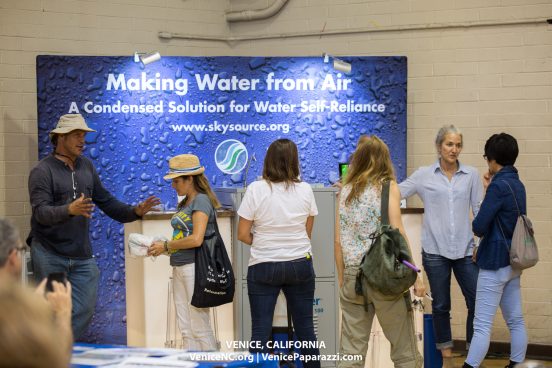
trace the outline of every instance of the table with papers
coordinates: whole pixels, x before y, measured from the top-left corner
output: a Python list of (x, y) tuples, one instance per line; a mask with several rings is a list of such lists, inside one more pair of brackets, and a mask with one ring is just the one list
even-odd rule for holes
[(103, 367), (101, 368), (124, 367), (129, 368), (138, 367), (142, 368), (147, 367), (215, 368), (278, 368), (278, 361), (274, 359), (267, 359), (260, 355), (251, 354), (247, 352), (192, 352), (174, 349), (136, 348), (124, 346), (76, 343), (73, 348), (71, 363), (71, 368)]

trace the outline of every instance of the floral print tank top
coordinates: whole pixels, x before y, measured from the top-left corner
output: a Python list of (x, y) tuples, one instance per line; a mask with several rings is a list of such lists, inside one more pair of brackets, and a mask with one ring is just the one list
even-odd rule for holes
[(381, 220), (381, 188), (368, 184), (362, 194), (356, 199), (346, 206), (345, 201), (351, 190), (351, 184), (344, 186), (341, 191), (339, 202), (339, 210), (340, 238), (344, 263), (346, 268), (353, 267), (359, 267), (363, 257), (368, 250), (371, 244), (370, 234), (374, 233), (379, 227)]

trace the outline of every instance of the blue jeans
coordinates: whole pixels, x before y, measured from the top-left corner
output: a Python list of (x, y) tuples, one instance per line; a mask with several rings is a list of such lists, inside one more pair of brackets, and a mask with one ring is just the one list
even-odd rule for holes
[[(251, 341), (257, 341), (261, 343), (262, 349), (251, 349), (251, 353), (269, 353), (267, 342), (273, 338), (271, 337), (273, 317), (276, 303), (280, 290), (284, 292), (292, 319), (298, 341), (313, 342), (318, 341), (314, 332), (313, 315), (313, 303), (315, 287), (315, 275), (311, 258), (302, 258), (297, 260), (282, 262), (265, 262), (248, 267), (247, 281), (252, 323), (252, 334)], [(303, 363), (306, 368), (320, 368), (319, 353), (319, 348), (301, 348), (301, 354), (310, 356), (316, 360)]]
[(473, 338), (466, 361), (470, 366), (479, 367), (484, 359), (489, 347), (493, 322), (499, 305), (511, 335), (511, 347), (510, 360), (517, 363), (523, 362), (527, 350), (528, 338), (524, 322), (521, 302), (520, 281), (521, 271), (512, 269), (510, 265), (496, 270), (480, 270), (478, 279)]
[(469, 348), (473, 333), (473, 325), (475, 306), (478, 271), (477, 265), (472, 260), (470, 256), (455, 260), (452, 260), (442, 256), (423, 252), (422, 255), (424, 268), (428, 278), (433, 299), (432, 306), (432, 315), (434, 332), (437, 350), (448, 349), (453, 347), (450, 319), (451, 301), (450, 291), (451, 277), (451, 270), (453, 271), (464, 297), (468, 311), (466, 322), (466, 343)]
[(31, 256), (35, 280), (39, 282), (51, 273), (60, 272), (65, 272), (72, 287), (72, 327), (74, 339), (76, 340), (83, 335), (91, 321), (95, 308), (99, 278), (99, 271), (94, 258), (84, 259), (73, 259), (58, 255), (48, 251), (34, 240), (31, 246)]

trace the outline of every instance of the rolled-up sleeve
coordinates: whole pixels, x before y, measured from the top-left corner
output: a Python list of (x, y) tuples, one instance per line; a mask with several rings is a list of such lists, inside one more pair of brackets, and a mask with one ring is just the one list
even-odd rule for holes
[(420, 169), (418, 169), (410, 176), (402, 182), (399, 184), (399, 188), (401, 196), (401, 199), (407, 198), (415, 194), (417, 194), (417, 188), (421, 173)]
[(479, 211), (482, 201), (484, 193), (483, 192), (483, 188), (481, 179), (479, 176), (478, 172), (474, 172), (472, 177), (471, 194), (470, 198), (473, 216), (476, 217)]

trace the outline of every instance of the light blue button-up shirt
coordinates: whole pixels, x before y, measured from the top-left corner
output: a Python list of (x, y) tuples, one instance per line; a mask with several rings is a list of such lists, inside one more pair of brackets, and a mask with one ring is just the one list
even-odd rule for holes
[(476, 168), (459, 163), (459, 167), (450, 181), (441, 169), (438, 161), (432, 165), (420, 168), (399, 185), (402, 199), (418, 194), (424, 204), (424, 214), (421, 240), (424, 253), (435, 254), (451, 259), (459, 259), (473, 254), (474, 238), (471, 228), (470, 206), (474, 217), (477, 215), (483, 195), (482, 183)]

